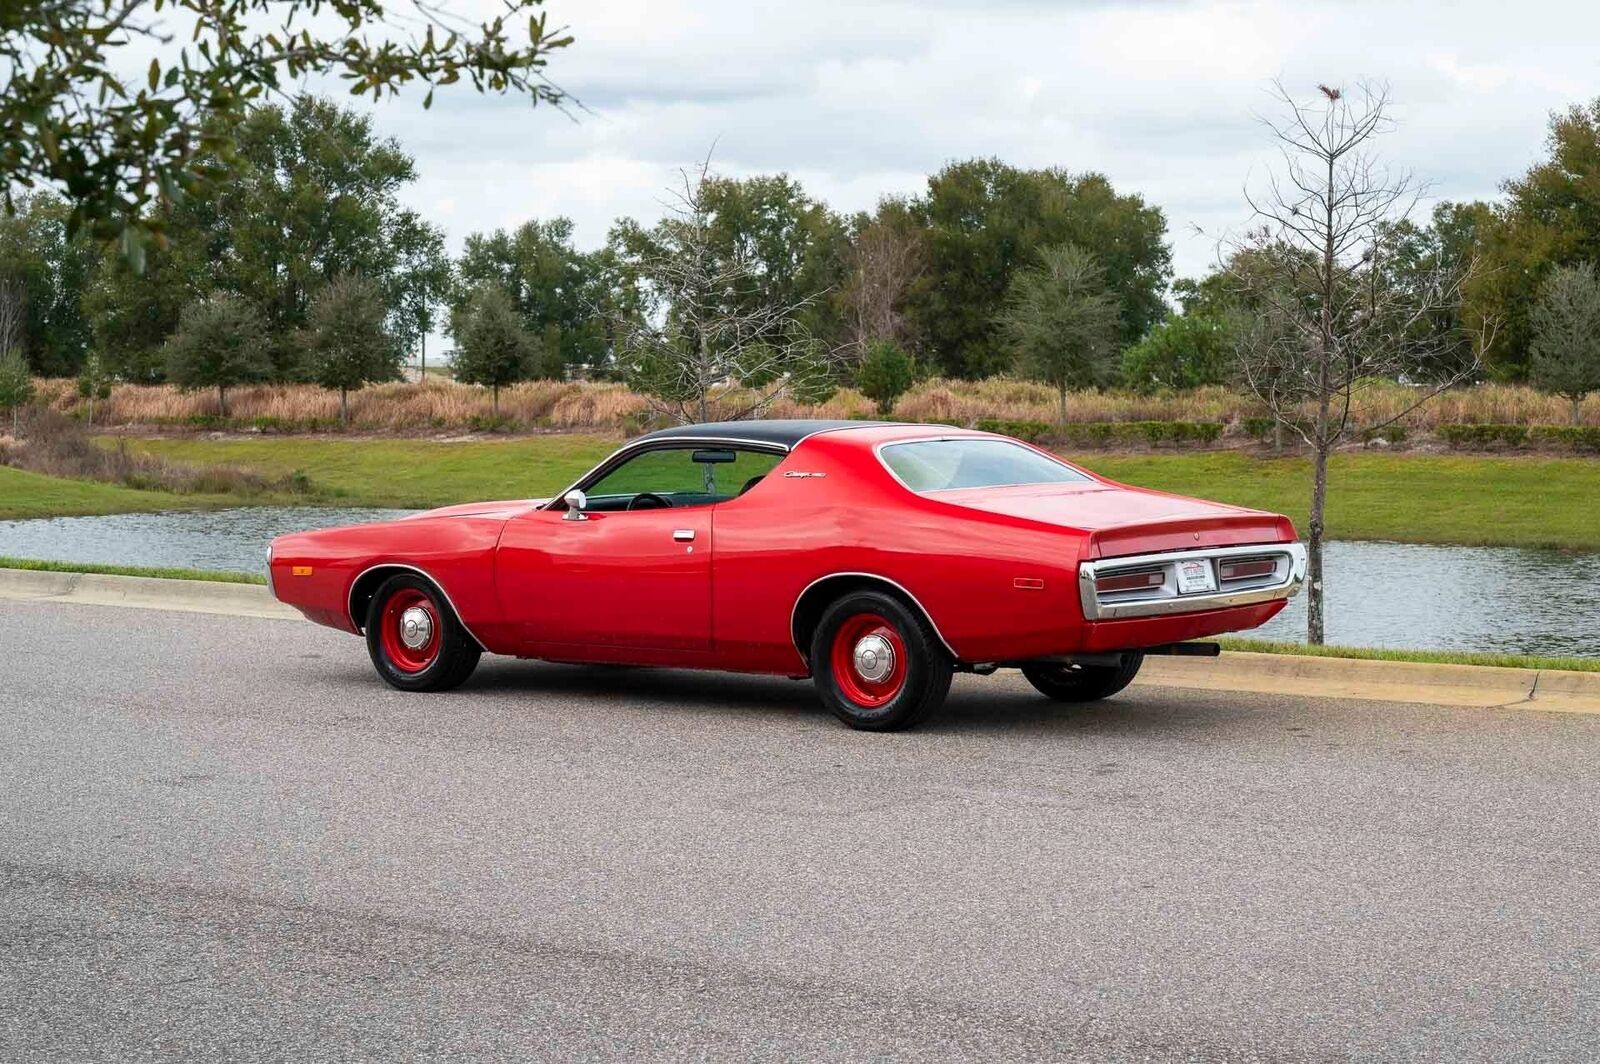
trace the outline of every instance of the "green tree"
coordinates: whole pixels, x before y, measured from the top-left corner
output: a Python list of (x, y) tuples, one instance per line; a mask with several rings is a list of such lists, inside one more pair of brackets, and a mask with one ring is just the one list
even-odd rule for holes
[(310, 296), (342, 273), (360, 274), (382, 289), (390, 316), (403, 317), (400, 248), (427, 247), (426, 223), (399, 204), (398, 192), (415, 178), (414, 162), (395, 141), (374, 135), (371, 118), (315, 96), (300, 96), (288, 110), (273, 106), (253, 109), (237, 130), (234, 173), (205, 199), (191, 204), (199, 227), (211, 237), (209, 249), (216, 268), (210, 287), (239, 293), (260, 309), (273, 337), (275, 375), (284, 378), (305, 378), (294, 336), (308, 324)]
[(234, 125), (262, 96), (306, 79), (328, 78), (345, 81), (352, 94), (394, 95), (406, 84), (427, 85), (426, 108), (436, 86), (463, 82), (482, 92), (522, 94), (534, 103), (559, 101), (562, 95), (542, 74), (551, 52), (570, 44), (570, 37), (549, 29), (539, 0), (507, 0), (497, 15), (475, 27), (426, 2), (269, 0), (61, 0), (49, 3), (0, 3), (0, 64), (9, 74), (0, 104), (0, 176), (8, 209), (14, 188), (54, 187), (71, 199), (70, 229), (87, 224), (103, 235), (118, 237), (135, 263), (150, 237), (162, 234), (160, 213), (147, 215), (147, 207), (199, 191), (224, 173)]
[(1225, 319), (1184, 313), (1173, 315), (1157, 325), (1139, 342), (1125, 349), (1121, 357), (1121, 372), (1124, 383), (1133, 388), (1147, 391), (1157, 389), (1187, 390), (1226, 383), (1229, 378), (1234, 356), (1234, 341)]
[(340, 424), (349, 425), (348, 393), (369, 383), (398, 379), (402, 351), (388, 332), (383, 298), (375, 285), (358, 275), (344, 274), (330, 282), (312, 299), (306, 340), (311, 378), (320, 386), (340, 393)]
[(9, 336), (0, 333), (0, 345), (19, 346), (35, 372), (42, 376), (70, 376), (76, 373), (87, 354), (91, 330), (82, 308), (83, 294), (98, 254), (88, 239), (69, 234), (67, 205), (49, 193), (18, 198), (14, 216), (0, 212), (0, 325)]
[(1068, 243), (1041, 249), (1039, 265), (1020, 270), (1013, 279), (1004, 308), (996, 322), (1012, 348), (1018, 369), (1028, 377), (1046, 382), (1058, 389), (1060, 424), (1067, 423), (1067, 396), (1069, 389), (1103, 385), (1114, 373), (1119, 310), (1115, 298), (1106, 292), (1103, 273), (1092, 254)]
[(498, 416), (498, 391), (529, 377), (533, 348), (510, 296), (496, 285), (484, 285), (453, 318), (452, 328), (457, 344), (453, 364), (454, 376), (459, 381), (491, 388), (493, 413)]
[(169, 379), (185, 389), (216, 388), (220, 415), (228, 417), (227, 388), (267, 377), (272, 369), (265, 323), (260, 313), (244, 298), (229, 294), (218, 294), (192, 303), (183, 310), (177, 330), (167, 343), (167, 374)]
[(92, 325), (92, 344), (103, 360), (106, 371), (126, 381), (143, 385), (165, 380), (165, 343), (177, 327), (183, 308), (215, 287), (220, 259), (216, 246), (223, 243), (199, 227), (194, 209), (166, 210), (168, 245), (150, 250), (140, 273), (115, 249), (107, 249), (95, 268), (83, 299), (83, 312)]
[(1493, 336), (1482, 356), (1492, 374), (1501, 379), (1522, 380), (1529, 374), (1533, 332), (1531, 313), (1544, 280), (1555, 268), (1582, 262), (1600, 262), (1600, 102), (1600, 98), (1552, 117), (1548, 142), (1549, 157), (1505, 185), (1506, 199), (1491, 221), (1482, 227), (1480, 238), (1486, 268), (1475, 272), (1467, 287), (1464, 312), (1468, 328)]
[(468, 235), (456, 267), (459, 281), (456, 309), (464, 308), (484, 285), (495, 285), (509, 296), (527, 334), (540, 339), (544, 350), (555, 352), (539, 356), (542, 375), (560, 377), (565, 366), (603, 362), (608, 352), (600, 306), (608, 301), (598, 289), (600, 264), (595, 256), (577, 251), (572, 243), (573, 225), (569, 218), (559, 217), (544, 221), (528, 221), (514, 230)]
[(86, 423), (92, 426), (94, 422), (95, 404), (109, 399), (111, 395), (114, 379), (104, 368), (101, 358), (97, 353), (91, 352), (84, 362), (76, 381), (76, 393), (86, 401)]
[(1531, 377), (1536, 386), (1566, 398), (1571, 404), (1571, 424), (1580, 425), (1582, 402), (1589, 393), (1600, 391), (1600, 278), (1591, 262), (1556, 268), (1542, 286), (1539, 301), (1531, 313), (1532, 337)]
[(1404, 218), (1379, 227), (1378, 283), (1393, 291), (1406, 293), (1406, 306), (1429, 306), (1425, 313), (1406, 323), (1404, 351), (1415, 358), (1397, 368), (1409, 379), (1422, 383), (1455, 378), (1463, 368), (1475, 365), (1479, 354), (1475, 347), (1479, 337), (1474, 330), (1469, 306), (1459, 299), (1431, 307), (1426, 289), (1442, 273), (1460, 275), (1481, 256), (1482, 234), (1493, 222), (1493, 210), (1487, 203), (1442, 203), (1434, 208), (1429, 224), (1421, 227)]
[(392, 276), (389, 302), (392, 306), (395, 338), (403, 352), (416, 348), (419, 358), (419, 379), (426, 380), (426, 341), (437, 323), (437, 309), (447, 303), (455, 287), (454, 268), (445, 249), (443, 230), (410, 211), (404, 211), (391, 227), (391, 245), (396, 261)]
[(878, 340), (870, 343), (856, 370), (856, 385), (863, 395), (875, 401), (881, 414), (888, 414), (900, 396), (910, 388), (915, 376), (915, 367), (910, 357), (901, 349), (889, 341)]
[(911, 204), (924, 225), (927, 266), (913, 286), (906, 306), (926, 357), (951, 376), (982, 377), (1004, 370), (1012, 359), (997, 323), (1015, 272), (1039, 261), (1041, 248), (1068, 243), (1097, 250), (1107, 289), (1117, 302), (1120, 344), (1134, 342), (1168, 312), (1162, 296), (1171, 270), (1163, 213), (1136, 195), (1119, 195), (1101, 174), (1074, 175), (1061, 170), (1021, 170), (990, 158), (953, 163), (929, 179), (927, 192)]
[(19, 410), (32, 400), (34, 392), (33, 380), (27, 363), (19, 349), (13, 348), (0, 356), (0, 408), (10, 411), (12, 437), (20, 435), (19, 424)]

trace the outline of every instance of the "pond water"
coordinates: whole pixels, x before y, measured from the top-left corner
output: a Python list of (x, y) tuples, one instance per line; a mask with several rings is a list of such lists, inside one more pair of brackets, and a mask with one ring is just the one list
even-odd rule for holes
[[(1513, 548), (1478, 548), (1371, 542), (1332, 542), (1327, 547), (1328, 641), (1346, 645), (1600, 657), (1600, 555)], [(261, 573), (268, 541), (276, 535), (306, 529), (393, 519), (412, 510), (267, 507), (190, 512), (0, 521), (0, 555), (89, 563), (216, 569)], [(1305, 626), (1304, 594), (1257, 634), (1264, 638), (1302, 640)]]

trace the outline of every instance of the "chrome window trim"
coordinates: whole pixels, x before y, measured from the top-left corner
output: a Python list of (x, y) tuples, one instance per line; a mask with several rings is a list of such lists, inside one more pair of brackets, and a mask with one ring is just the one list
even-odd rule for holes
[[(1304, 581), (1307, 555), (1304, 545), (1298, 542), (1273, 543), (1192, 549), (1141, 555), (1086, 560), (1080, 563), (1078, 576), (1080, 600), (1085, 620), (1094, 621), (1200, 612), (1290, 598), (1297, 594)], [(1097, 576), (1105, 572), (1154, 565), (1168, 565), (1186, 560), (1271, 555), (1287, 555), (1290, 563), (1287, 578), (1270, 585), (1231, 592), (1223, 590), (1203, 594), (1183, 595), (1146, 601), (1101, 603), (1095, 586)]]
[(680, 436), (654, 440), (641, 439), (624, 445), (613, 452), (567, 487), (536, 508), (540, 510), (550, 510), (563, 501), (568, 491), (579, 490), (635, 452), (663, 449), (682, 449), (678, 445), (686, 445), (688, 449), (709, 444), (718, 444), (782, 455), (791, 454), (792, 448), (780, 443), (739, 438), (719, 437)]
[(943, 434), (930, 436), (895, 439), (874, 445), (873, 453), (880, 465), (896, 483), (913, 494), (926, 497), (942, 491), (981, 490), (985, 488), (942, 488), (923, 491), (913, 488), (900, 477), (884, 458), (883, 451), (887, 448), (909, 444), (971, 440), (991, 440), (1028, 450), (1041, 455), (1084, 478), (1082, 481), (1043, 481), (984, 486), (998, 488), (1039, 486), (1049, 484), (1102, 484), (1106, 483), (1089, 472), (1063, 460), (1057, 455), (1028, 443), (995, 433), (985, 433), (974, 430), (960, 435)]
[(840, 571), (826, 574), (809, 582), (797, 596), (791, 609), (790, 624), (791, 642), (803, 660), (809, 662), (809, 650), (799, 646), (795, 639), (795, 626), (799, 604), (813, 587), (827, 580), (844, 577), (858, 577), (876, 580), (891, 586), (906, 596), (922, 614), (946, 651), (955, 662), (961, 660), (940, 630), (931, 613), (911, 591), (896, 581), (877, 573), (858, 571)]
[(353, 592), (363, 577), (376, 570), (389, 568), (410, 570), (424, 577), (437, 588), (463, 629), (482, 649), (487, 649), (486, 644), (473, 633), (466, 623), (442, 582), (421, 567), (407, 563), (393, 562), (385, 562), (372, 565), (363, 570), (351, 581), (347, 595), (347, 614), (356, 632), (364, 632), (364, 625), (354, 617)]

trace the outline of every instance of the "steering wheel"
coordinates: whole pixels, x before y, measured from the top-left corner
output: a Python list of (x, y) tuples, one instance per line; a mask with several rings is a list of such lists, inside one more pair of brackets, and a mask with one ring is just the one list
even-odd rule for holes
[[(671, 508), (673, 504), (668, 498), (652, 492), (640, 492), (631, 499), (626, 508), (627, 512), (642, 508), (648, 509)], [(651, 505), (641, 507), (641, 502), (647, 502)]]

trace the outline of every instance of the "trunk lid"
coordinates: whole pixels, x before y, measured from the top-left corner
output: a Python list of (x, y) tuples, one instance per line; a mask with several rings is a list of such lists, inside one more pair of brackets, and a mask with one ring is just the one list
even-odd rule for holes
[(1030, 485), (945, 491), (929, 497), (964, 507), (1050, 524), (1085, 533), (1091, 539), (1084, 557), (1105, 558), (1201, 547), (1283, 542), (1295, 539), (1293, 527), (1287, 518), (1271, 513), (1107, 482), (1077, 484)]

